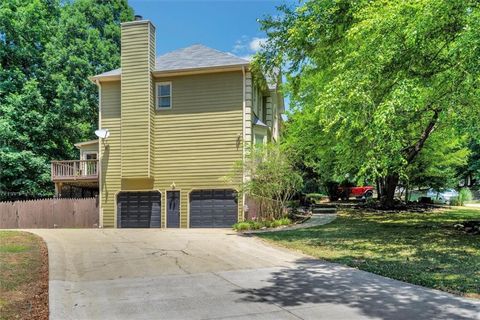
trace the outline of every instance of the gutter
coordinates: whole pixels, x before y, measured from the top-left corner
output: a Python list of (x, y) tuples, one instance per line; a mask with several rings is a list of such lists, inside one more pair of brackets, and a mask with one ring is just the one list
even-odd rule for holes
[[(242, 183), (246, 183), (245, 167), (246, 153), (245, 155), (246, 149), (245, 151), (246, 145), (246, 130), (245, 126), (246, 114), (246, 75), (245, 66), (242, 66), (242, 71), (243, 79), (242, 83), (243, 97), (243, 103), (242, 110), (243, 108), (242, 117), (242, 171)], [(242, 196), (242, 214), (244, 220), (245, 218), (245, 214), (246, 198), (244, 193)]]
[[(99, 156), (98, 163), (98, 176), (99, 198), (98, 205), (99, 211), (99, 228), (103, 228), (103, 219), (102, 196), (102, 162), (103, 156), (102, 149), (102, 145), (100, 142), (101, 139), (99, 137), (98, 142), (98, 147), (99, 153), (98, 151)], [(99, 91), (98, 96), (99, 97), (98, 104), (99, 108), (98, 115), (98, 129), (101, 129), (101, 124), (102, 102), (102, 97), (101, 84), (99, 80), (95, 78), (95, 82), (97, 86)]]

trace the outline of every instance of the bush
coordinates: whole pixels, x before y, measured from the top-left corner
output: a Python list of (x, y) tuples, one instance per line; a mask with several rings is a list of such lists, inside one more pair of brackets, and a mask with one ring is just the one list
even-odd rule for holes
[(449, 205), (454, 206), (461, 206), (460, 202), (459, 197), (452, 197), (449, 202)]
[(467, 188), (462, 188), (459, 193), (459, 199), (461, 203), (462, 207), (465, 203), (465, 202), (470, 201), (473, 199), (473, 195), (471, 190)]
[(316, 179), (309, 179), (304, 182), (302, 193), (308, 193), (306, 194), (312, 193), (316, 193), (320, 192), (322, 188), (322, 184)]
[(250, 224), (247, 222), (239, 222), (235, 224), (234, 223), (233, 227), (235, 230), (240, 231), (245, 230), (249, 230), (250, 228)]
[(332, 201), (337, 201), (340, 196), (339, 192), (338, 191), (339, 183), (332, 181), (328, 181), (327, 183), (326, 181), (325, 187), (327, 191), (329, 198)]
[(252, 220), (248, 220), (240, 222), (237, 223), (233, 225), (233, 229), (238, 231), (251, 230), (256, 230), (260, 229), (264, 227), (269, 228), (275, 228), (284, 225), (288, 225), (292, 223), (292, 222), (289, 218), (285, 217), (286, 218), (282, 218), (273, 220), (258, 221)]
[(458, 197), (455, 197), (450, 200), (450, 205), (455, 206), (464, 206), (465, 202), (470, 201), (473, 199), (473, 195), (470, 189), (466, 188), (462, 188), (459, 193)]

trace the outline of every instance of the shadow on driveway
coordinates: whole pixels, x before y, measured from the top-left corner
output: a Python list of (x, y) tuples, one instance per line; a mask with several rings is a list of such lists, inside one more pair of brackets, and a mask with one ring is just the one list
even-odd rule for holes
[(296, 267), (282, 269), (271, 274), (269, 279), (263, 281), (268, 284), (263, 287), (250, 289), (238, 289), (234, 292), (244, 295), (239, 301), (265, 303), (270, 303), (289, 310), (296, 314), (295, 309), (306, 308), (312, 308), (309, 315), (314, 317), (315, 309), (319, 312), (318, 317), (322, 316), (320, 308), (326, 308), (324, 304), (343, 306), (356, 309), (359, 314), (369, 318), (394, 319), (480, 319), (480, 301), (472, 300), (390, 279), (362, 271), (312, 259), (299, 259)]

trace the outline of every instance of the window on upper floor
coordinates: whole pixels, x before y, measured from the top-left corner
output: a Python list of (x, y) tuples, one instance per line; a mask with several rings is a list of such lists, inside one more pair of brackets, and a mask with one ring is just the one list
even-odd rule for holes
[(171, 109), (172, 107), (172, 83), (170, 82), (158, 82), (160, 83), (156, 83), (156, 109), (158, 110)]

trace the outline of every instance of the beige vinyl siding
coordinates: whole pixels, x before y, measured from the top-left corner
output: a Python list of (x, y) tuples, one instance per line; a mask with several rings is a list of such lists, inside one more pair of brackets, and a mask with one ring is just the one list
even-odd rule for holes
[(121, 189), (121, 139), (120, 128), (121, 116), (120, 99), (121, 95), (120, 90), (121, 86), (119, 81), (113, 82), (103, 82), (101, 86), (101, 128), (109, 129), (110, 135), (106, 141), (99, 144), (101, 152), (100, 156), (101, 162), (101, 208), (103, 211), (104, 222), (104, 227), (115, 227), (115, 199), (116, 193)]
[(151, 160), (150, 156), (151, 116), (151, 72), (152, 66), (150, 36), (151, 24), (147, 23), (134, 23), (132, 24), (122, 24), (121, 62), (122, 66), (121, 87), (121, 133), (122, 137), (121, 154), (121, 174), (122, 178), (146, 178), (150, 177), (150, 166)]
[[(150, 96), (150, 111), (149, 115), (150, 125), (149, 123), (150, 138), (149, 153), (150, 157), (149, 162), (150, 160), (150, 168), (149, 166), (150, 173), (153, 177), (155, 175), (154, 168), (154, 135), (155, 105), (155, 82), (151, 73), (150, 73), (149, 77), (150, 81), (150, 86), (149, 90)], [(149, 56), (149, 61), (151, 70), (154, 70), (155, 66), (156, 50), (155, 45), (156, 41), (156, 37), (155, 28), (153, 24), (149, 24), (150, 28), (150, 32), (149, 35), (150, 39)]]
[[(192, 190), (205, 189), (237, 189), (241, 179), (241, 174), (231, 183), (224, 182), (224, 176), (231, 175), (235, 162), (242, 160), (242, 78), (242, 72), (225, 72), (223, 73), (156, 78), (155, 82), (172, 81), (173, 109), (156, 111), (153, 117), (152, 140), (154, 161), (152, 162), (153, 184), (147, 179), (126, 179), (130, 182), (122, 185), (121, 170), (121, 151), (120, 128), (121, 119), (120, 104), (120, 82), (102, 82), (102, 98), (101, 127), (109, 129), (111, 134), (107, 141), (108, 149), (102, 147), (102, 206), (105, 227), (115, 227), (115, 216), (116, 194), (122, 190), (159, 190), (162, 195), (162, 227), (166, 227), (166, 191), (171, 190), (174, 182), (175, 189), (180, 191), (181, 203), (180, 211), (181, 227), (188, 227), (189, 194)], [(239, 199), (239, 221), (243, 216), (242, 199)], [(143, 127), (146, 132), (148, 127)]]
[[(172, 81), (172, 109), (157, 111), (155, 117), (154, 141), (155, 159), (154, 165), (155, 179), (155, 189), (162, 190), (162, 226), (165, 226), (165, 191), (172, 189), (172, 184), (180, 191), (181, 203), (180, 211), (181, 217), (181, 227), (188, 227), (188, 220), (187, 216), (190, 190), (198, 189), (218, 189), (231, 188), (236, 189), (241, 180), (241, 176), (236, 179), (235, 183), (225, 183), (223, 178), (232, 173), (235, 162), (242, 159), (242, 92), (243, 72), (225, 72), (223, 73), (157, 78), (157, 82)], [(239, 205), (239, 217), (241, 220), (241, 202), (240, 198)]]

